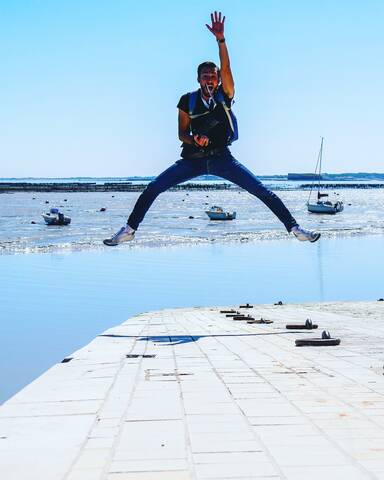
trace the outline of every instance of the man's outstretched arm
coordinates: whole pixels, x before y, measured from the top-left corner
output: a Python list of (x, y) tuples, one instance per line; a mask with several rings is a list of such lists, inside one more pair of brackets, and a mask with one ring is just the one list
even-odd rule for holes
[(220, 66), (221, 74), (221, 80), (223, 89), (225, 93), (231, 100), (234, 96), (234, 82), (230, 66), (230, 63), (228, 51), (225, 40), (224, 33), (224, 28), (225, 16), (221, 17), (221, 12), (217, 13), (216, 10), (211, 16), (211, 21), (212, 25), (210, 26), (206, 24), (207, 27), (210, 31), (215, 37), (218, 43), (219, 47)]

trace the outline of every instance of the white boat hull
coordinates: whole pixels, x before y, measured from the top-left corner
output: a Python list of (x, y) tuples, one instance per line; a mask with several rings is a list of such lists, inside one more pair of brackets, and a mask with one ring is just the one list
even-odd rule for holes
[(44, 221), (45, 221), (47, 225), (69, 225), (71, 222), (71, 218), (67, 217), (64, 217), (61, 221), (57, 215), (51, 216), (47, 214), (43, 215)]
[(307, 205), (308, 211), (312, 213), (323, 214), (335, 214), (340, 212), (344, 210), (343, 202), (339, 202), (339, 201), (333, 204), (334, 203), (328, 202), (320, 202), (320, 201), (316, 203), (308, 203)]
[(236, 218), (236, 212), (228, 213), (230, 212), (218, 212), (206, 211), (206, 213), (210, 219), (211, 220), (232, 220)]

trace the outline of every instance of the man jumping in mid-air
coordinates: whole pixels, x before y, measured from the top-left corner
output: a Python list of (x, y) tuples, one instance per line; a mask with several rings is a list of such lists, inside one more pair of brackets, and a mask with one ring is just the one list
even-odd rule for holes
[(236, 184), (261, 200), (279, 219), (288, 231), (294, 234), (299, 240), (314, 242), (320, 238), (320, 233), (302, 229), (277, 195), (269, 190), (245, 167), (232, 156), (228, 147), (238, 136), (236, 119), (231, 109), (234, 95), (234, 84), (224, 32), (225, 17), (221, 18), (221, 13), (214, 12), (211, 16), (212, 25), (205, 25), (215, 37), (219, 46), (220, 70), (213, 62), (204, 62), (198, 66), (197, 79), (200, 86), (199, 90), (182, 96), (177, 106), (179, 110), (179, 138), (183, 143), (182, 158), (166, 170), (148, 185), (137, 201), (126, 225), (110, 238), (103, 241), (105, 245), (114, 246), (133, 239), (136, 231), (150, 207), (159, 194), (178, 184), (204, 174), (216, 175)]

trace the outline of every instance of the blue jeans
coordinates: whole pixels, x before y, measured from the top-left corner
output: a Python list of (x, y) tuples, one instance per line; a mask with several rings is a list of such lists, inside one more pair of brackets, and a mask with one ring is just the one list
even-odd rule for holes
[(136, 230), (150, 207), (159, 194), (178, 184), (204, 174), (209, 174), (219, 176), (236, 184), (261, 200), (279, 219), (285, 226), (289, 233), (293, 226), (297, 225), (296, 221), (277, 195), (265, 187), (257, 177), (232, 156), (228, 148), (226, 148), (218, 154), (196, 159), (180, 159), (151, 182), (139, 197), (129, 218), (127, 224), (132, 228)]

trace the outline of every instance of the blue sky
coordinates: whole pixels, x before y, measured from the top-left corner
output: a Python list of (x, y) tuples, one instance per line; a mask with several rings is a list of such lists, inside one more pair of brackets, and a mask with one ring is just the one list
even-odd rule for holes
[(355, 171), (384, 171), (382, 141), (384, 101), (383, 89), (384, 83), (384, 1), (238, 1), (213, 2), (209, 0), (192, 2), (115, 0), (111, 1), (0, 0), (0, 177), (43, 176), (109, 176), (156, 175), (179, 157), (180, 143), (177, 138), (177, 102), (181, 95), (196, 88), (196, 65), (207, 59), (218, 61), (217, 44), (205, 26), (212, 10), (221, 10), (226, 16), (226, 35), (236, 87), (235, 110), (239, 123), (240, 138), (231, 149), (237, 158), (258, 174), (313, 171), (321, 136), (325, 137), (324, 170), (330, 172)]

